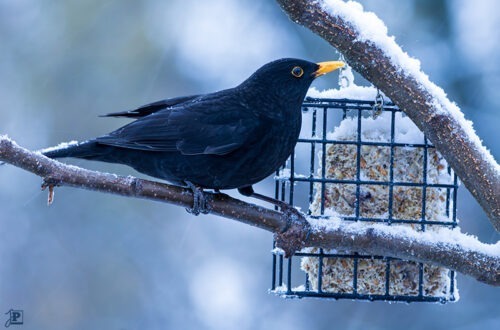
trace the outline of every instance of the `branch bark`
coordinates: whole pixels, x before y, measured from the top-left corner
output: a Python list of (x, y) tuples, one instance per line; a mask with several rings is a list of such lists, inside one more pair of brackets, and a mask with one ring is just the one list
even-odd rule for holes
[[(360, 38), (361, 31), (357, 30), (355, 22), (347, 21), (344, 16), (330, 14), (323, 8), (324, 0), (276, 0), (287, 14), (291, 20), (307, 28), (324, 39), (341, 52), (350, 66), (382, 91), (409, 116), (443, 155), (465, 185), (482, 207), (496, 230), (500, 231), (500, 166), (486, 156), (487, 152), (474, 132), (466, 129), (461, 121), (454, 115), (447, 105), (452, 103), (444, 96), (439, 98), (434, 90), (422, 84), (410, 71), (400, 67), (391, 61), (391, 57), (376, 40), (366, 40), (366, 37)], [(346, 5), (341, 2), (337, 5)], [(438, 88), (430, 82), (433, 87)]]
[[(473, 239), (468, 236), (454, 232), (452, 242), (438, 244), (423, 233), (412, 233), (407, 235), (402, 231), (396, 231), (389, 226), (344, 222), (338, 221), (336, 226), (323, 228), (311, 226), (304, 218), (294, 214), (285, 214), (241, 201), (224, 194), (206, 193), (208, 209), (211, 213), (261, 228), (275, 234), (279, 246), (290, 254), (304, 247), (319, 247), (355, 251), (372, 255), (384, 255), (409, 260), (428, 263), (449, 268), (470, 276), (490, 285), (500, 286), (500, 244), (487, 245), (475, 240), (472, 245), (463, 243)], [(145, 180), (129, 176), (125, 177), (83, 169), (78, 167), (64, 164), (23, 148), (4, 136), (0, 136), (0, 161), (6, 162), (42, 177), (45, 185), (69, 186), (125, 196), (169, 203), (185, 207), (192, 207), (193, 195), (189, 189), (162, 183)]]

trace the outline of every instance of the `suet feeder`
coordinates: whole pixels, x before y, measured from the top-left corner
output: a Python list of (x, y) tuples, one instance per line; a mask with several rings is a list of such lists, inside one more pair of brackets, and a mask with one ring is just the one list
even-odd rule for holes
[[(457, 226), (456, 209), (458, 179), (441, 155), (414, 124), (396, 105), (387, 101), (373, 88), (351, 86), (336, 90), (335, 98), (306, 98), (303, 104), (304, 120), (301, 136), (292, 156), (275, 177), (275, 197), (300, 207), (311, 217), (328, 219), (332, 215), (338, 216), (344, 221), (359, 221), (371, 223), (383, 223), (389, 226), (407, 226), (416, 231), (435, 231), (442, 227), (453, 228)], [(422, 301), (443, 303), (457, 300), (456, 276), (454, 271), (441, 267), (387, 257), (358, 254), (352, 251), (326, 250), (319, 248), (306, 248), (287, 260), (278, 249), (273, 249), (273, 268), (271, 292), (284, 297), (307, 297), (395, 301), (407, 302)], [(354, 89), (368, 91), (377, 96), (368, 100), (361, 97), (370, 93), (353, 93)]]

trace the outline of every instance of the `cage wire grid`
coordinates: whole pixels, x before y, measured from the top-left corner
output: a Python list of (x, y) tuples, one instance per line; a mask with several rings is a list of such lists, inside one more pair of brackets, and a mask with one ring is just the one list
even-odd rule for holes
[[(303, 127), (301, 136), (293, 153), (285, 165), (275, 175), (275, 198), (307, 210), (309, 216), (315, 218), (329, 218), (325, 213), (325, 192), (328, 184), (350, 185), (355, 186), (354, 215), (341, 215), (342, 221), (358, 221), (386, 223), (387, 225), (400, 224), (411, 224), (416, 230), (425, 231), (429, 225), (453, 228), (457, 226), (456, 209), (458, 182), (456, 175), (448, 165), (446, 170), (451, 179), (449, 183), (427, 183), (429, 153), (434, 147), (424, 135), (422, 143), (398, 143), (395, 138), (396, 114), (403, 112), (391, 102), (382, 102), (378, 99), (371, 101), (348, 99), (324, 99), (307, 97), (302, 104), (303, 112), (309, 112), (310, 128)], [(424, 270), (426, 266), (422, 263), (416, 263), (416, 274), (407, 275), (414, 276), (417, 286), (412, 294), (391, 293), (391, 269), (400, 259), (390, 257), (365, 255), (351, 252), (326, 251), (320, 248), (315, 251), (300, 251), (290, 258), (286, 259), (273, 242), (272, 269), (272, 283), (270, 291), (286, 298), (316, 297), (317, 298), (394, 301), (405, 302), (438, 302), (443, 303), (456, 300), (455, 271), (447, 270), (448, 282), (446, 294), (428, 295), (424, 289)], [(329, 177), (326, 172), (327, 167), (326, 160), (327, 148), (332, 145), (347, 145), (354, 146), (356, 155), (362, 155), (362, 146), (382, 147), (390, 149), (388, 180), (371, 180), (361, 175), (362, 157), (356, 157), (354, 178), (340, 179)], [(422, 176), (420, 182), (409, 182), (395, 180), (395, 148), (414, 148), (423, 151)], [(337, 258), (341, 260), (352, 261), (352, 290), (327, 290), (323, 287), (325, 263), (326, 258)], [(395, 187), (414, 187), (421, 190), (421, 207), (419, 219), (402, 219), (394, 216), (394, 199), (393, 194)], [(358, 266), (362, 260), (379, 260), (385, 264), (384, 292), (373, 293), (361, 292), (358, 284), (360, 273)], [(366, 216), (361, 212), (360, 203), (369, 196), (364, 196), (362, 187), (380, 185), (388, 188), (387, 213), (380, 217)], [(365, 141), (362, 136), (363, 119), (382, 113), (390, 113), (390, 142)], [(445, 189), (446, 221), (427, 219), (426, 213), (427, 201), (427, 193), (429, 189)], [(351, 140), (328, 139), (328, 133), (339, 123), (349, 117), (357, 121), (356, 139)], [(300, 260), (305, 257), (317, 260), (318, 265), (317, 278), (312, 280), (307, 272), (300, 270)], [(318, 189), (321, 189), (319, 214), (313, 214), (311, 210)]]

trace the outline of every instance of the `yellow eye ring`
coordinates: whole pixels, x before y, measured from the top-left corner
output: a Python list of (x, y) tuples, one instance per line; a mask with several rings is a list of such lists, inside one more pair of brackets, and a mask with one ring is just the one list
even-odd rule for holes
[(304, 74), (304, 72), (302, 68), (298, 66), (296, 66), (291, 70), (291, 74), (296, 77), (299, 78)]

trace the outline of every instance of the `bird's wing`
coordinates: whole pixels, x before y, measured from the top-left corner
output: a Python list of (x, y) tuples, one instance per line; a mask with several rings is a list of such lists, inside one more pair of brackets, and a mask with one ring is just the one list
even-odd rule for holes
[(201, 95), (190, 95), (186, 96), (171, 98), (159, 101), (144, 105), (134, 110), (118, 112), (101, 115), (101, 117), (121, 117), (138, 118), (143, 117), (167, 108), (178, 105), (182, 103), (190, 101), (200, 96)]
[(207, 101), (201, 99), (196, 102), (165, 109), (139, 119), (107, 135), (97, 139), (98, 143), (126, 148), (151, 151), (167, 151), (172, 152), (176, 151), (186, 155), (199, 155), (203, 154), (224, 155), (237, 149), (258, 135), (259, 119), (251, 112), (236, 103), (232, 104), (219, 100), (215, 101), (211, 100)]

